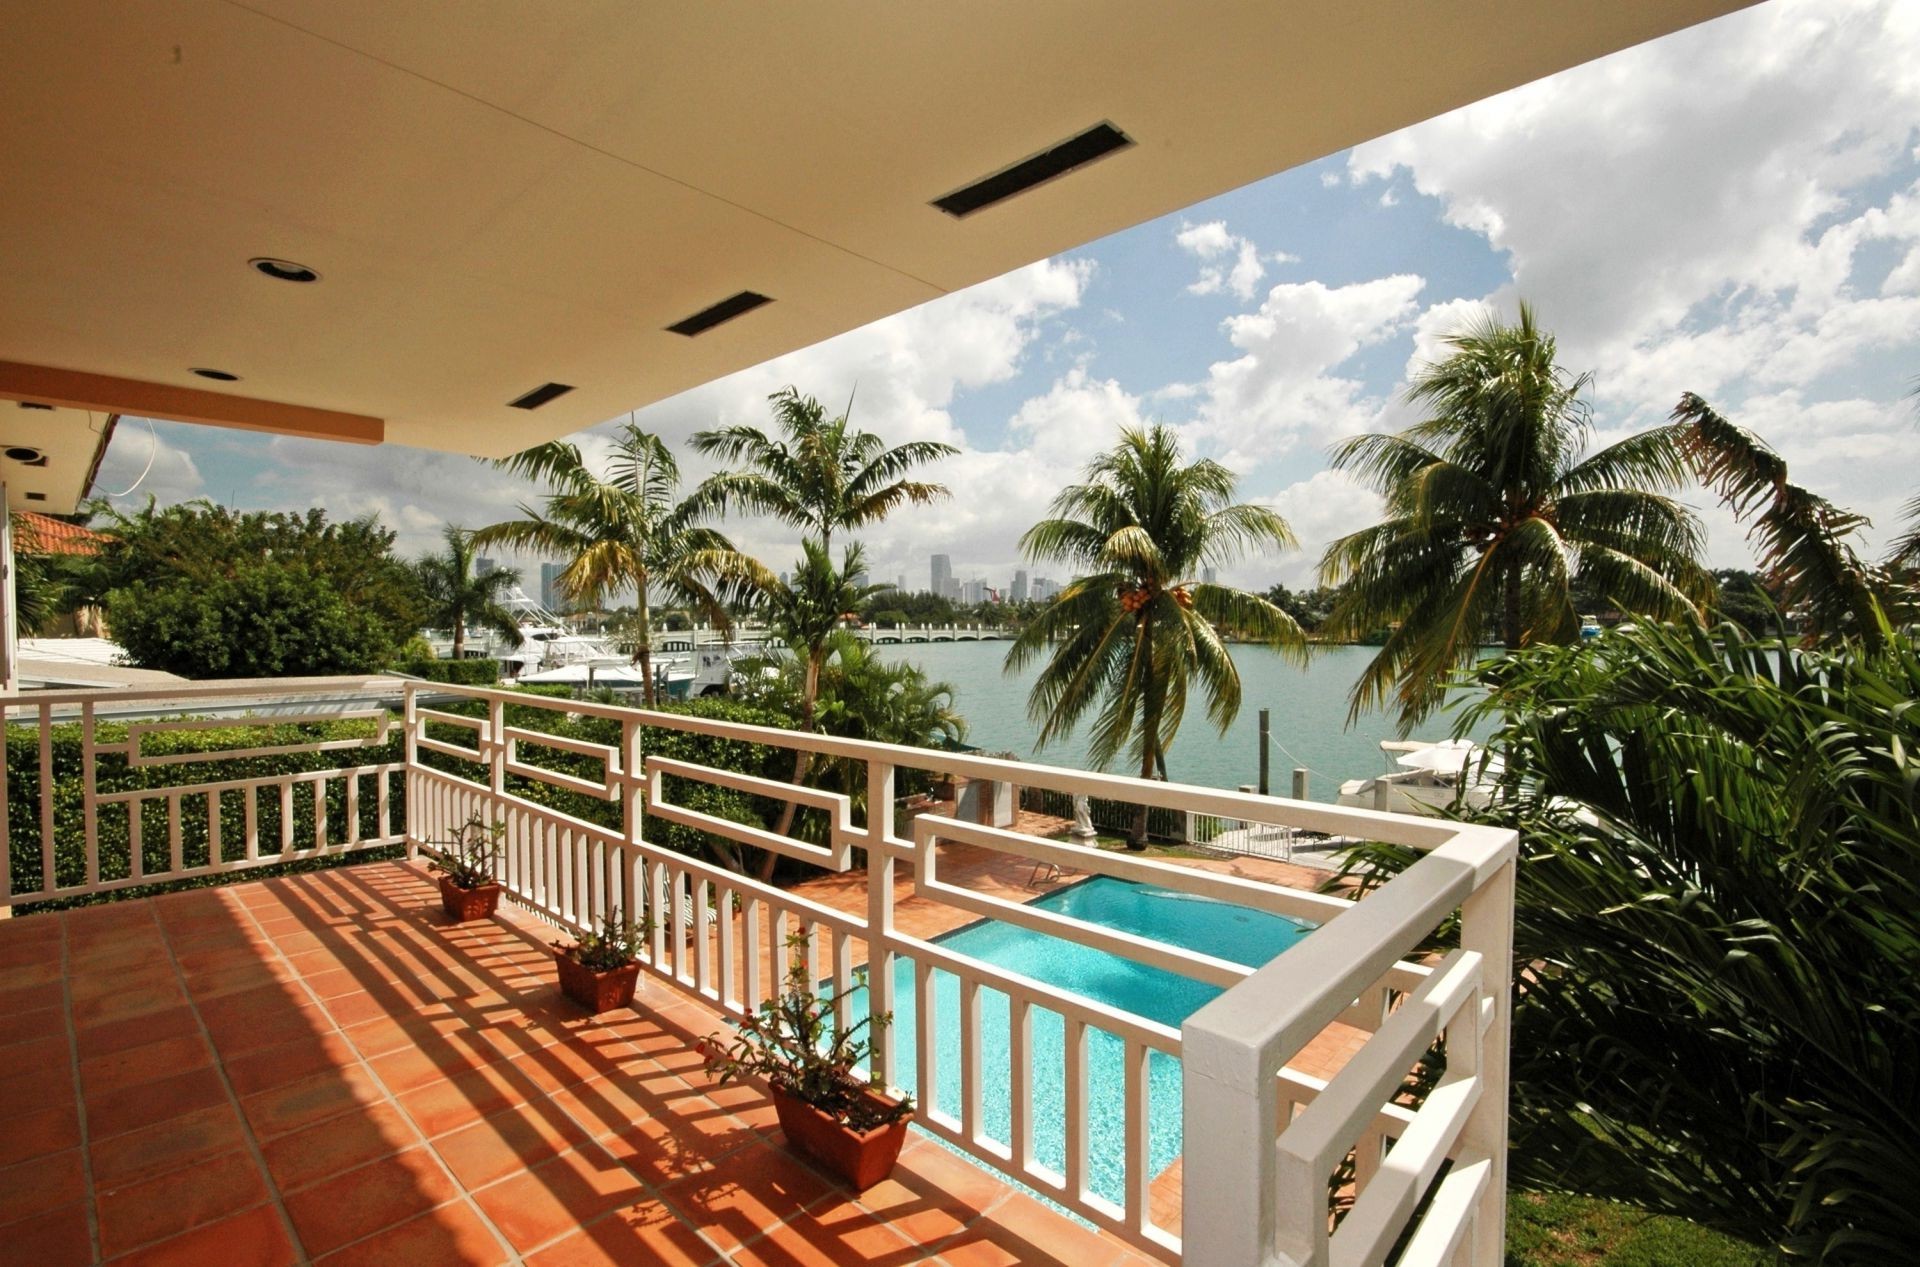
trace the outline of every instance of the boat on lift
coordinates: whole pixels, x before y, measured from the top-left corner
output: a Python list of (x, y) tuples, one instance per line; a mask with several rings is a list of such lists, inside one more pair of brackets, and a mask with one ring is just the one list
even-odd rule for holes
[(1477, 808), (1487, 805), (1504, 764), (1470, 739), (1452, 739), (1440, 741), (1382, 740), (1380, 746), (1388, 761), (1388, 771), (1380, 776), (1347, 780), (1339, 786), (1338, 804), (1391, 812), (1436, 814), (1458, 803)]

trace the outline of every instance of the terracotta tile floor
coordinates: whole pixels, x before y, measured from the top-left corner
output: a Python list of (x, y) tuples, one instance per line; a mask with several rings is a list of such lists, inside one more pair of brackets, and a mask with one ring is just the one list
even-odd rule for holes
[(895, 1178), (856, 1198), (788, 1152), (758, 1091), (710, 1088), (690, 1047), (719, 1024), (712, 1013), (656, 982), (643, 985), (642, 1008), (591, 1021), (558, 996), (540, 929), (511, 919), (447, 926), (427, 877), (405, 864), (379, 864), (0, 922), (0, 1264), (332, 1264), (847, 1263), (1117, 1264), (1142, 1262), (1118, 1242), (1061, 1217), (924, 1138), (910, 1142)]

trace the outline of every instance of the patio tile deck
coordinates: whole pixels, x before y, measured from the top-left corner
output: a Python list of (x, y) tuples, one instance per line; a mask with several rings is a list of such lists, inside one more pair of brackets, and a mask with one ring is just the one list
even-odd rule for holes
[(537, 1263), (1072, 1263), (1076, 1267), (1145, 1262), (1120, 1242), (1065, 1219), (924, 1138), (911, 1141), (895, 1179), (857, 1197), (788, 1151), (762, 1094), (750, 1087), (715, 1088), (700, 1069), (692, 1044), (721, 1025), (716, 1015), (659, 983), (644, 983), (640, 1009), (589, 1020), (557, 996), (542, 927), (514, 916), (456, 927), (444, 923), (430, 878), (406, 864), (381, 864), (0, 921), (0, 1013), (0, 1072), (11, 1093), (0, 1102), (0, 1264), (135, 1263)]

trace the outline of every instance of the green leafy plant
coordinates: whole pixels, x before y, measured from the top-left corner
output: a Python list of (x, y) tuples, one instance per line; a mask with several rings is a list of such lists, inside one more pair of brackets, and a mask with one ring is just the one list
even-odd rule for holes
[(870, 1056), (871, 1042), (860, 1035), (872, 1024), (891, 1024), (891, 1015), (864, 1018), (845, 1028), (837, 1022), (834, 999), (814, 992), (806, 964), (808, 935), (796, 932), (786, 940), (791, 962), (780, 995), (761, 1003), (754, 1015), (735, 1023), (739, 1032), (730, 1043), (716, 1033), (703, 1040), (707, 1069), (725, 1083), (747, 1073), (765, 1078), (771, 1085), (827, 1113), (854, 1130), (863, 1132), (908, 1117), (913, 1111), (911, 1096), (884, 1102), (871, 1095), (869, 1085), (853, 1072)]
[(608, 911), (599, 924), (580, 934), (570, 946), (553, 942), (554, 949), (593, 972), (605, 972), (620, 968), (639, 960), (646, 938), (650, 936), (655, 926), (652, 919), (636, 921), (623, 919), (623, 912), (617, 907)]
[(451, 829), (446, 840), (432, 843), (427, 850), (430, 870), (444, 875), (458, 888), (469, 890), (480, 888), (495, 882), (497, 861), (506, 830), (504, 819), (489, 823), (480, 813), (474, 813), (467, 821)]

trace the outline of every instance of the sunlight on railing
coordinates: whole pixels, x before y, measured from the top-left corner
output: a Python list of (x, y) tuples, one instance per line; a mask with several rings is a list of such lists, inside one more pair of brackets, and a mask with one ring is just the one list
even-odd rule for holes
[[(1499, 1263), (1503, 1210), (1513, 834), (1416, 818), (496, 690), (367, 678), (22, 696), (9, 701), (0, 791), (11, 848), (0, 904), (23, 906), (398, 844), (413, 852), (476, 816), (505, 825), (499, 876), (517, 904), (560, 927), (580, 931), (614, 911), (652, 921), (645, 971), (725, 1013), (743, 1017), (778, 987), (791, 934), (803, 934), (807, 977), (832, 991), (843, 1020), (892, 1014), (906, 988), (913, 1016), (911, 1071), (897, 1068), (902, 1040), (890, 1027), (876, 1030), (874, 1079), (919, 1087), (918, 1125), (1096, 1225), (1165, 1257), (1196, 1263), (1375, 1263)], [(1014, 785), (1048, 807), (1084, 797), (1148, 809), (1201, 835), (1278, 843), (1304, 831), (1409, 845), (1427, 856), (1360, 901), (1035, 836), (959, 817), (955, 801), (933, 801), (901, 835), (898, 793), (936, 776)], [(974, 889), (944, 860), (957, 850), (1139, 883), (1318, 925), (1275, 960), (1255, 968)], [(1178, 1029), (908, 934), (895, 923), (896, 882), (901, 893), (1222, 989)], [(1167, 1177), (1153, 1150), (1156, 1069), (1180, 1061), (1181, 1149), (1177, 1228), (1159, 1225), (1154, 1196)], [(798, 787), (765, 772), (791, 768), (790, 754), (750, 772), (688, 759), (689, 736), (742, 751), (808, 754), (811, 766), (835, 770), (834, 787)], [(846, 878), (864, 890), (864, 912), (848, 913), (766, 880), (768, 858)], [(1338, 1022), (1369, 1036), (1330, 1081), (1288, 1067), (1308, 1042)], [(799, 808), (789, 835), (715, 811), (717, 793)], [(1419, 950), (1450, 916), (1460, 915), (1459, 947), (1440, 959)], [(1444, 1049), (1444, 1069), (1410, 1099), (1403, 1084), (1422, 1058)], [(1058, 1072), (1039, 1063), (1036, 1017), (1061, 1033)], [(1102, 1093), (1120, 1105), (1117, 1138), (1094, 1138)], [(1064, 1138), (1055, 1154), (1036, 1146), (1036, 1122), (1057, 1112)], [(1004, 1027), (1007, 1067), (988, 1067), (987, 1014)], [(365, 696), (398, 693), (400, 731)], [(706, 857), (665, 846), (666, 833), (702, 842)], [(210, 708), (257, 705), (255, 716), (208, 718)], [(246, 773), (267, 758), (314, 768)], [(1038, 1100), (1038, 1084), (1060, 1087), (1060, 1104)], [(329, 766), (354, 749), (378, 760)]]

